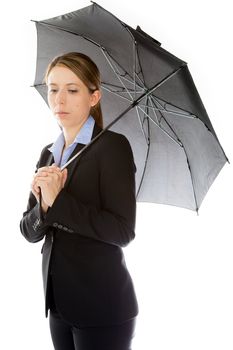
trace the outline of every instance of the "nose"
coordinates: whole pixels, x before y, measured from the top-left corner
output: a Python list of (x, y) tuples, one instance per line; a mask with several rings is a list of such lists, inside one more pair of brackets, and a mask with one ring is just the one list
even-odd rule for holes
[(56, 94), (55, 102), (58, 104), (64, 104), (66, 99), (65, 93), (66, 92), (62, 90), (58, 90)]

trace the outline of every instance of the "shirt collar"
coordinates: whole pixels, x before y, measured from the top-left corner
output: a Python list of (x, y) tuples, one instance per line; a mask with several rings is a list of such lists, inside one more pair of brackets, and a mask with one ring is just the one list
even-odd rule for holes
[[(68, 148), (72, 146), (75, 142), (76, 145), (77, 143), (86, 144), (90, 142), (91, 140), (92, 135), (95, 122), (94, 118), (90, 115), (89, 116), (77, 134), (72, 144), (70, 144)], [(48, 148), (49, 151), (54, 153), (57, 150), (61, 151), (64, 145), (65, 141), (63, 132), (61, 132), (61, 133), (51, 147)]]

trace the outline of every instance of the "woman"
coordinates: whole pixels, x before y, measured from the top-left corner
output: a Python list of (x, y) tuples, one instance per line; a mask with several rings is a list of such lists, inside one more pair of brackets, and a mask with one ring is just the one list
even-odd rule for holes
[[(50, 331), (55, 350), (98, 350), (129, 350), (135, 327), (138, 305), (132, 280), (126, 265), (122, 248), (134, 239), (136, 209), (135, 190), (135, 166), (131, 147), (126, 137), (113, 131), (107, 130), (88, 148), (62, 171), (60, 167), (103, 129), (101, 107), (100, 74), (96, 65), (87, 55), (71, 52), (55, 58), (49, 65), (45, 74), (45, 81), (48, 88), (48, 103), (62, 131), (55, 142), (43, 148), (33, 178), (27, 208), (20, 222), (20, 231), (29, 242), (37, 242), (45, 238), (42, 250), (43, 255), (42, 266), (45, 297), (45, 312), (47, 317), (49, 308)], [(41, 208), (39, 202), (39, 193), (41, 189)]]

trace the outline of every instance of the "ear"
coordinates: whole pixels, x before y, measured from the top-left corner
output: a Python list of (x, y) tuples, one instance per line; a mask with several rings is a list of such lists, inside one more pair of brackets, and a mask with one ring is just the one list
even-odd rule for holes
[(92, 93), (91, 98), (91, 106), (93, 107), (98, 103), (101, 98), (101, 92), (100, 90), (96, 90)]

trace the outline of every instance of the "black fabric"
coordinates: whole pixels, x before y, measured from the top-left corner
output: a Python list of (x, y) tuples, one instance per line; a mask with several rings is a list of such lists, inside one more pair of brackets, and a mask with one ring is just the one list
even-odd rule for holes
[(131, 346), (132, 340), (135, 334), (136, 318), (127, 321), (119, 325), (103, 327), (91, 327), (77, 328), (62, 318), (57, 311), (51, 311), (49, 317), (50, 330), (54, 348), (56, 350), (132, 350)]
[(131, 344), (132, 340), (135, 335), (136, 317), (115, 326), (99, 327), (77, 327), (63, 319), (56, 306), (53, 291), (53, 286), (51, 280), (50, 297), (50, 303), (49, 322), (51, 335), (55, 350), (127, 350), (131, 350)]
[[(139, 312), (137, 300), (132, 279), (126, 265), (122, 248), (128, 245), (135, 237), (136, 202), (135, 191), (135, 166), (132, 151), (129, 143), (124, 136), (108, 130), (90, 147), (84, 152), (81, 157), (68, 165), (68, 176), (64, 187), (59, 193), (43, 220), (39, 217), (39, 213), (35, 196), (30, 192), (27, 208), (20, 223), (20, 228), (22, 233), (29, 242), (36, 242), (44, 237), (42, 266), (45, 300), (45, 310), (47, 316), (50, 305), (50, 284), (47, 276), (51, 273), (54, 290), (54, 295), (57, 308), (64, 319), (80, 327), (118, 324), (136, 316)], [(46, 146), (43, 150), (37, 166), (51, 165), (54, 161), (50, 156), (50, 152)], [(102, 130), (95, 123), (92, 138)], [(78, 144), (73, 152), (77, 152), (83, 145)], [(34, 223), (40, 219), (40, 223), (36, 227)]]

